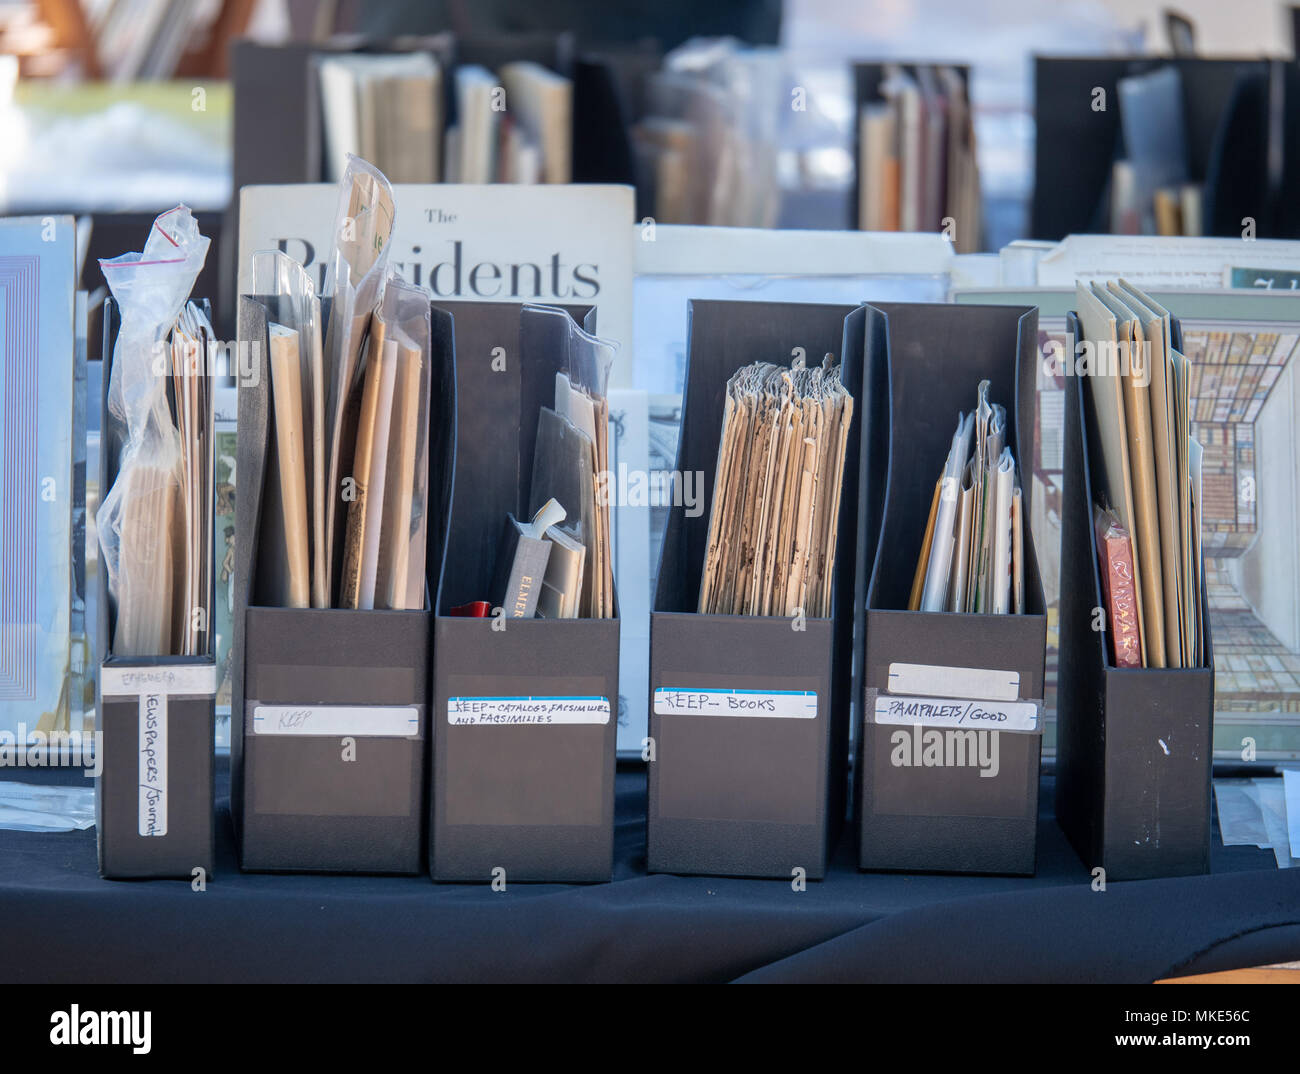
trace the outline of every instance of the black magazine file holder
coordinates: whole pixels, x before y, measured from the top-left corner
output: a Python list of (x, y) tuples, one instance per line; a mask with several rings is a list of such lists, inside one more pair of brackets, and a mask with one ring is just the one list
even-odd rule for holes
[[(888, 384), (888, 456), (879, 539), (873, 558), (865, 539), (860, 543), (859, 574), (870, 573), (865, 596), (865, 653), (855, 769), (859, 867), (875, 870), (1031, 874), (1035, 866), (1046, 626), (1045, 602), (1029, 526), (1031, 485), (1024, 480), (1025, 613), (1001, 615), (906, 611), (935, 484), (943, 468), (959, 412), (972, 410), (979, 381), (990, 380), (990, 399), (1007, 407), (1009, 444), (1020, 468), (1022, 445), (1032, 445), (1037, 351), (1037, 308), (883, 303), (867, 307), (867, 376), (871, 384)], [(965, 763), (930, 764), (913, 743), (935, 729), (947, 735), (951, 728), (876, 722), (876, 701), (893, 695), (940, 699), (983, 700), (988, 694), (964, 691), (974, 672), (997, 671), (1016, 686), (1004, 700), (1037, 705), (1037, 731), (976, 732), (976, 741), (953, 734), (951, 758)], [(880, 472), (864, 467), (863, 501), (868, 511), (880, 500)]]
[[(267, 605), (268, 573), (284, 569), (282, 539), (262, 510), (267, 483), (276, 479), (274, 415), (271, 403), (267, 345), (267, 298), (242, 295), (239, 312), (240, 357), (252, 366), (239, 385), (234, 642), (232, 653), (232, 805), (242, 869), (253, 871), (418, 873), (423, 866), (430, 624), (428, 589), (423, 610), (294, 609)], [(454, 376), (450, 317), (432, 309), (429, 444), (428, 563), (441, 557), (450, 489), (448, 471), (455, 429)], [(258, 706), (363, 710), (360, 723), (335, 733), (315, 735), (277, 733), (259, 718)], [(387, 726), (402, 713), (408, 733), (368, 723), (377, 716)]]
[[(212, 878), (215, 858), (214, 758), (216, 669), (213, 651), (200, 656), (117, 657), (112, 651), (114, 609), (110, 607), (106, 570), (98, 571), (97, 656), (100, 668), (96, 681), (97, 729), (96, 831), (100, 874), (106, 878), (172, 877), (192, 880)], [(106, 494), (117, 475), (123, 445), (107, 409), (115, 342), (120, 328), (120, 308), (112, 297), (105, 299), (99, 488)], [(152, 725), (161, 719), (166, 725), (161, 740)], [(204, 337), (204, 358), (209, 357), (212, 340)], [(151, 790), (142, 789), (155, 780), (162, 785)], [(204, 312), (211, 318), (210, 306), (203, 300)]]
[[(1201, 594), (1205, 648), (1203, 667), (1183, 669), (1116, 669), (1107, 630), (1094, 630), (1095, 609), (1104, 608), (1092, 507), (1096, 500), (1092, 479), (1101, 466), (1091, 401), (1080, 376), (1066, 377), (1062, 537), (1056, 805), (1057, 820), (1088, 869), (1103, 868), (1108, 881), (1208, 873), (1212, 827), (1211, 791), (1214, 673), (1208, 597), (1203, 584)], [(1076, 313), (1067, 314), (1067, 342), (1083, 339)], [(1171, 321), (1173, 348), (1181, 350), (1181, 328)]]
[[(568, 370), (568, 326), (595, 331), (595, 309), (467, 302), (446, 304), (455, 320), (458, 416), (455, 484), (446, 554), (438, 584), (434, 621), (429, 868), (434, 881), (608, 881), (613, 869), (614, 780), (618, 718), (619, 619), (497, 619), (454, 616), (451, 610), (477, 600), (496, 601), (491, 589), (498, 546), (508, 512), (521, 520), (526, 512), (540, 408), (554, 406), (556, 373)], [(462, 714), (484, 700), (505, 698), (563, 705), (559, 699), (604, 699), (609, 714), (603, 722), (481, 723)]]
[[(675, 497), (663, 546), (651, 623), (649, 726), (653, 748), (648, 777), (647, 865), (650, 871), (764, 877), (823, 877), (846, 811), (849, 707), (851, 702), (853, 574), (858, 514), (857, 475), (864, 406), (861, 387), (864, 311), (850, 305), (691, 301), (686, 393), (675, 474), (679, 489), (685, 474), (704, 476), (695, 484), (701, 510), (691, 516), (684, 497)], [(822, 618), (698, 614), (698, 595), (706, 549), (727, 381), (737, 369), (758, 359), (786, 364), (797, 347), (811, 365), (830, 352), (842, 361), (843, 384), (855, 399), (838, 524), (831, 616)], [(710, 708), (691, 709), (685, 699), (702, 691), (792, 692), (807, 695), (810, 716), (732, 716)]]
[[(1281, 118), (1260, 87), (1280, 77), (1278, 62), (1251, 58), (1169, 57), (1035, 57), (1035, 158), (1030, 237), (1056, 241), (1070, 234), (1109, 232), (1108, 208), (1112, 165), (1123, 153), (1118, 80), (1172, 65), (1182, 80), (1189, 182), (1205, 182), (1202, 216), (1205, 235), (1241, 236), (1241, 214), (1254, 217), (1261, 237), (1274, 237), (1274, 220), (1284, 214), (1268, 154), (1282, 154)], [(1105, 108), (1093, 107), (1095, 90), (1105, 90)], [(1244, 151), (1259, 152), (1263, 147), (1268, 153), (1244, 161), (1235, 155)]]

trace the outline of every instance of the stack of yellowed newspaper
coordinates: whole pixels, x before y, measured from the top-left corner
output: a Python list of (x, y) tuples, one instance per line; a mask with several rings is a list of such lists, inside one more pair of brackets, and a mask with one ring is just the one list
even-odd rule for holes
[(847, 444), (855, 402), (841, 382), (840, 369), (828, 354), (822, 364), (809, 369), (800, 358), (789, 368), (760, 361), (737, 370), (727, 385), (716, 477), (698, 608), (701, 613), (825, 617), (831, 613), (833, 568)]
[(943, 472), (935, 486), (928, 520), (909, 600), (909, 609), (933, 612), (962, 612), (992, 614), (1024, 612), (1023, 504), (1016, 463), (1008, 442), (1006, 408), (989, 400), (990, 381), (979, 382), (975, 410), (959, 416)]

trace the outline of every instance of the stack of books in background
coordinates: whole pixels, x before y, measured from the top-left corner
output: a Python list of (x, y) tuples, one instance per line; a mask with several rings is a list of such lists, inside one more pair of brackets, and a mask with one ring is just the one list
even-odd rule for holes
[(464, 64), (449, 71), (449, 85), (444, 86), (444, 65), (429, 51), (391, 54), (327, 54), (317, 58), (325, 144), (325, 178), (340, 181), (348, 153), (373, 162), (394, 182), (410, 183), (454, 182), (567, 183), (571, 177), (573, 109), (572, 80), (533, 61), (506, 62), (495, 73), (480, 64)]
[(858, 226), (867, 231), (943, 231), (951, 237), (958, 252), (967, 253), (979, 250), (981, 215), (979, 177), (966, 71), (949, 65), (864, 64), (858, 66)]

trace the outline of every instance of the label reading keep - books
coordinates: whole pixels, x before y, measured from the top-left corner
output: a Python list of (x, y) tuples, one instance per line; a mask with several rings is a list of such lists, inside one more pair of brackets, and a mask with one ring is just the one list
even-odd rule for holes
[(506, 697), (453, 697), (448, 699), (448, 724), (461, 726), (510, 725), (606, 724), (610, 721), (610, 706), (607, 698), (598, 696), (510, 696)]
[(1016, 701), (966, 700), (947, 698), (901, 696), (891, 695), (876, 695), (874, 702), (874, 720), (877, 724), (910, 725), (1030, 732), (1038, 728), (1038, 704), (1032, 701)]
[(168, 711), (167, 692), (139, 694), (138, 727), (138, 835), (145, 837), (160, 837), (167, 835), (167, 818), (168, 750), (167, 731)]
[(817, 695), (815, 691), (768, 691), (716, 688), (660, 688), (655, 689), (654, 710), (656, 715), (708, 715), (814, 719), (817, 714)]
[(253, 730), (257, 735), (304, 736), (412, 737), (419, 734), (419, 710), (412, 706), (273, 705), (257, 704), (253, 708)]

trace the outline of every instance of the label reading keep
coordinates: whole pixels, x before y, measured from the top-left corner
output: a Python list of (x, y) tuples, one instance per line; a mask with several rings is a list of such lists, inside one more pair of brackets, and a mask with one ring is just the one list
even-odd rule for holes
[(815, 691), (767, 691), (717, 688), (676, 688), (660, 687), (655, 690), (654, 705), (656, 715), (706, 715), (814, 719), (817, 714), (817, 695)]

